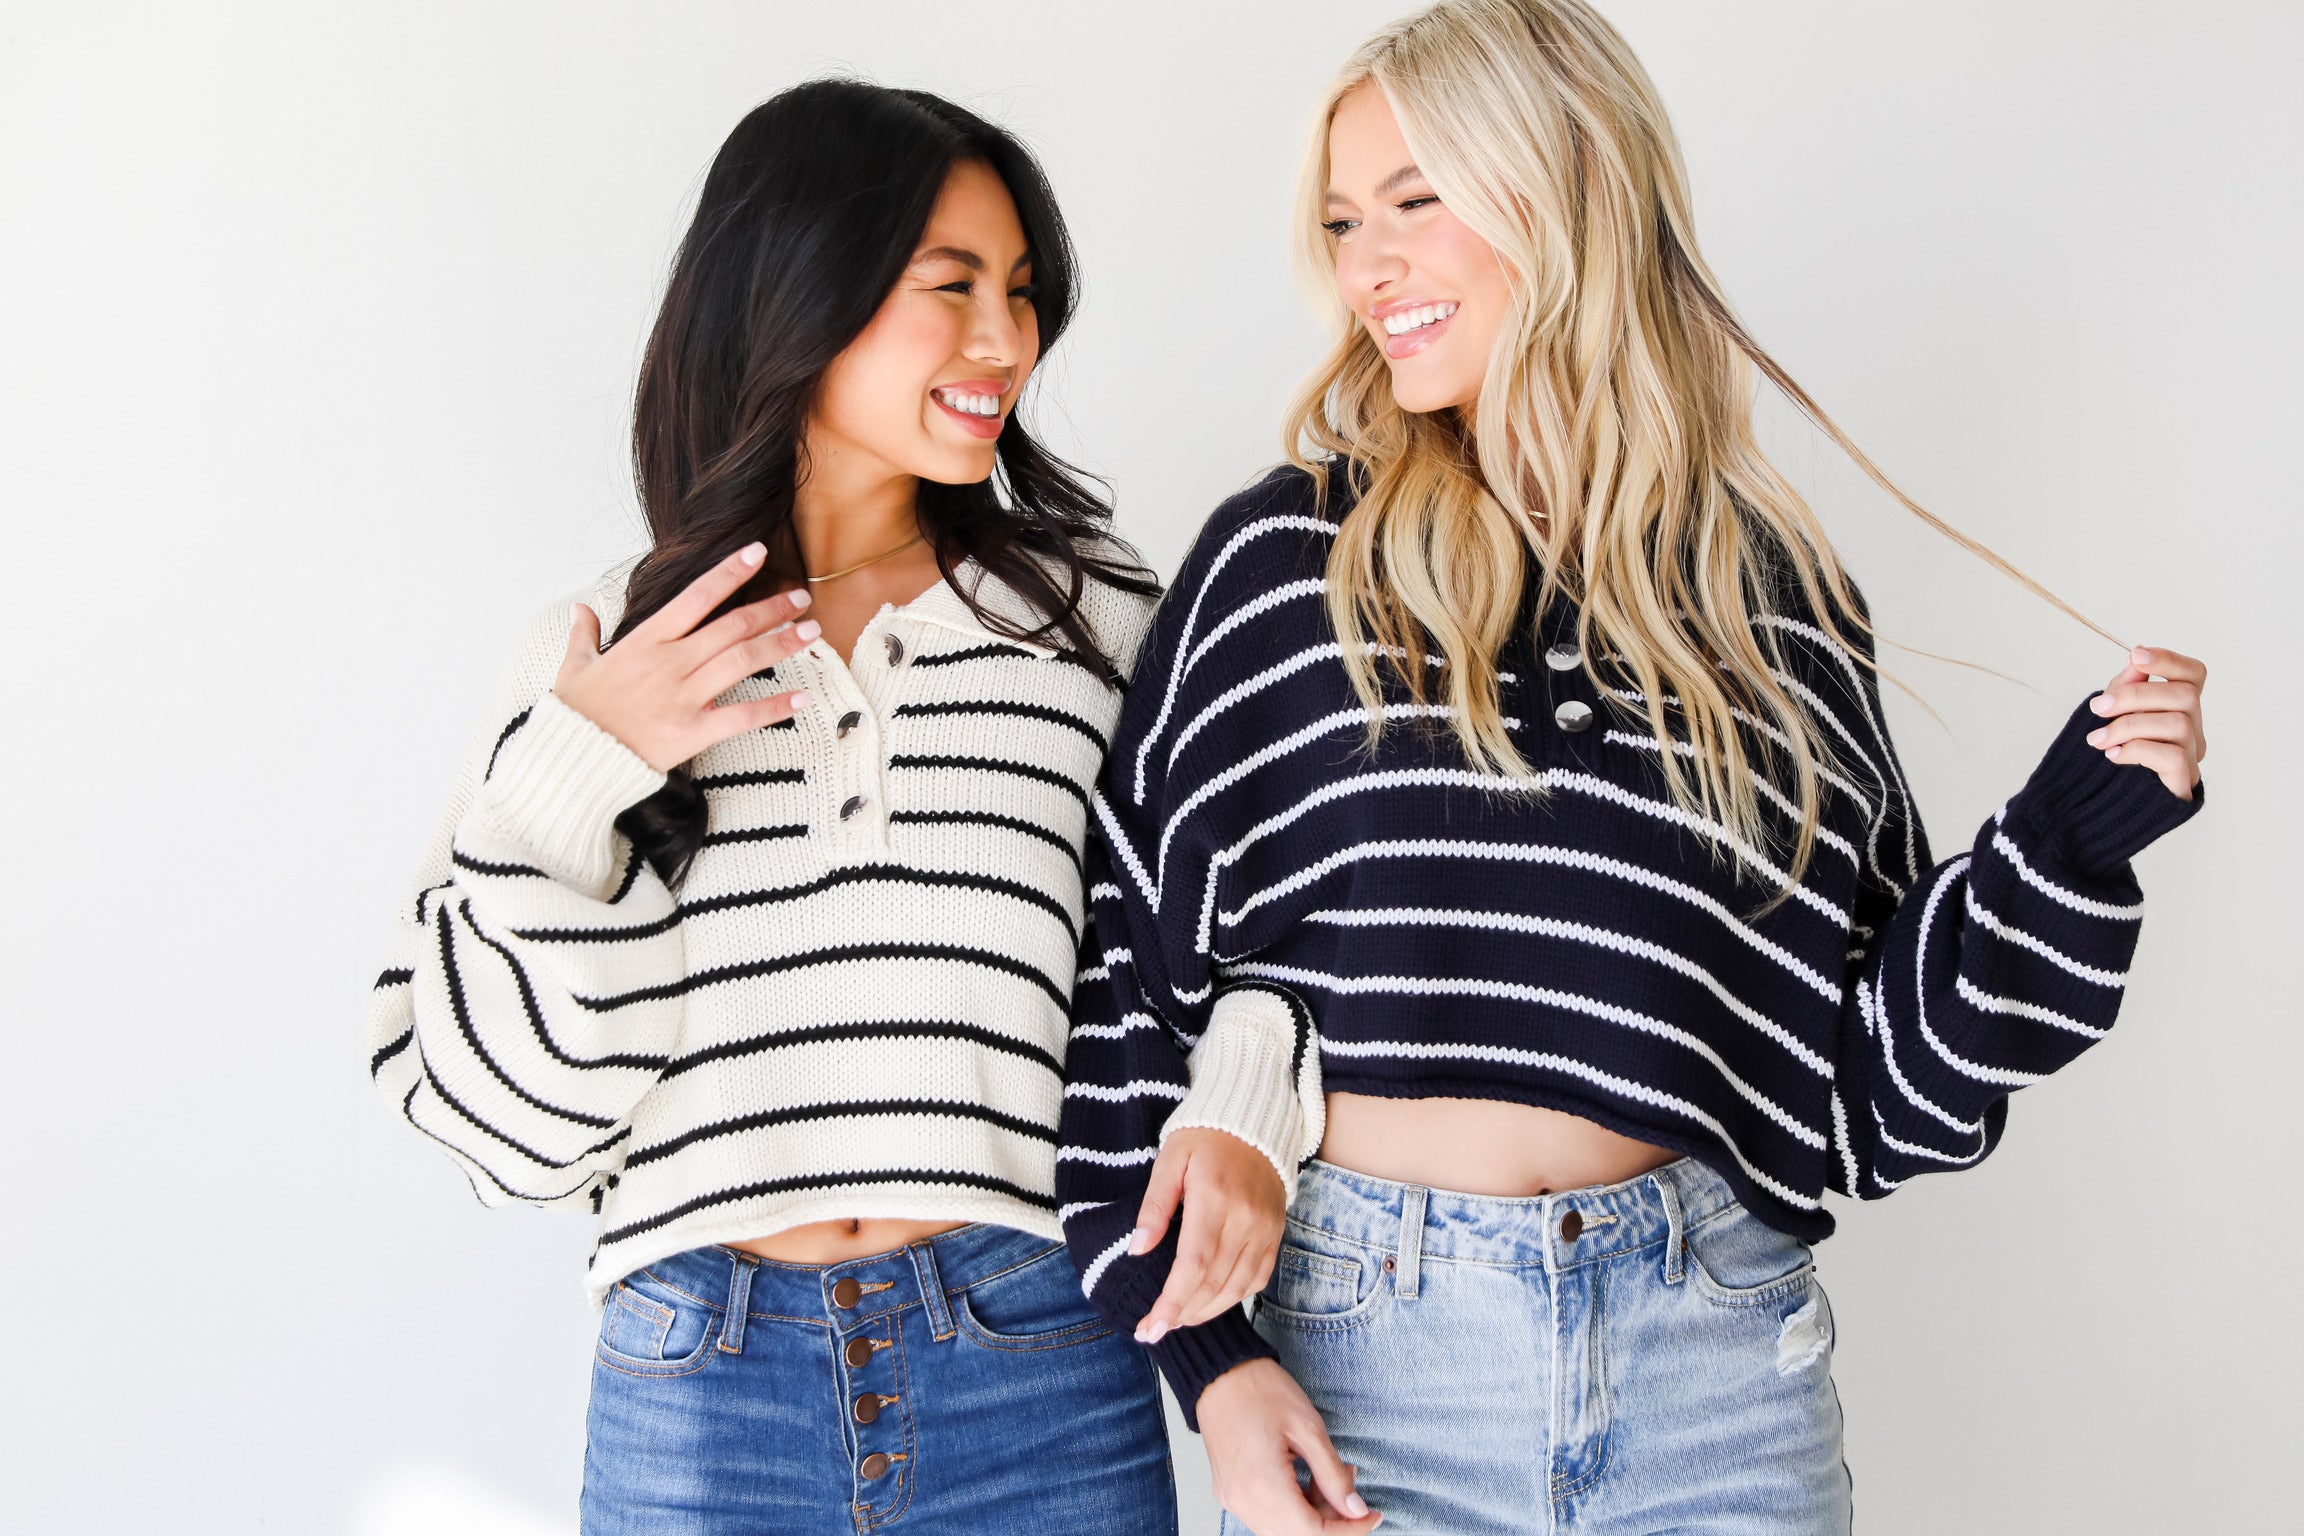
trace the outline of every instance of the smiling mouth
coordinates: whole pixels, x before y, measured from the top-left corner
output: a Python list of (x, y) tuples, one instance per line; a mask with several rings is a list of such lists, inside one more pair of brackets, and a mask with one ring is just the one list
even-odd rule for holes
[(932, 397), (950, 409), (965, 414), (983, 417), (997, 417), (1001, 411), (999, 395), (964, 392), (939, 388), (931, 391)]
[(1456, 302), (1442, 302), (1414, 307), (1386, 316), (1380, 322), (1387, 336), (1398, 337), (1438, 324), (1453, 315), (1459, 307)]

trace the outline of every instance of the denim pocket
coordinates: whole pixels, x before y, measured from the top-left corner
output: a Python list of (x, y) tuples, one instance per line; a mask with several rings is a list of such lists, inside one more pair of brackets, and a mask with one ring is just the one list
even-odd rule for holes
[(612, 1290), (604, 1311), (596, 1352), (601, 1363), (631, 1374), (664, 1376), (689, 1374), (709, 1361), (721, 1313), (669, 1287), (650, 1281), (644, 1272), (621, 1282)]
[(1086, 1298), (1066, 1248), (1057, 1244), (1040, 1256), (967, 1288), (953, 1297), (955, 1315), (962, 1332), (978, 1344), (991, 1348), (1029, 1350), (1061, 1347), (1105, 1337), (1113, 1330)]
[(1290, 1221), (1271, 1278), (1258, 1300), (1257, 1316), (1283, 1326), (1310, 1330), (1351, 1326), (1371, 1315), (1382, 1288), (1384, 1256), (1321, 1230)]
[(1735, 1306), (1765, 1302), (1808, 1287), (1814, 1270), (1809, 1245), (1766, 1224), (1742, 1205), (1735, 1202), (1687, 1231), (1685, 1238), (1690, 1271), (1701, 1294), (1717, 1304)]

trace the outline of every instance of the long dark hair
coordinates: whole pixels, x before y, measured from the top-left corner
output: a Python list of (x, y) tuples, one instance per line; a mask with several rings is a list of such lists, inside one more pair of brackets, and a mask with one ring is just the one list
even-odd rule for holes
[[(617, 635), (623, 635), (744, 543), (765, 540), (769, 558), (728, 606), (756, 601), (797, 584), (804, 575), (791, 522), (797, 487), (806, 472), (803, 438), (820, 377), (869, 322), (911, 259), (950, 170), (971, 160), (991, 167), (1011, 194), (1031, 253), (1042, 356), (1067, 326), (1078, 294), (1074, 253), (1050, 186), (1032, 155), (1011, 134), (935, 94), (825, 78), (788, 89), (748, 113), (718, 151), (678, 254), (640, 370), (634, 417), (635, 479), (654, 545), (631, 574)], [(1156, 593), (1156, 580), (1109, 531), (1110, 508), (1101, 486), (1039, 444), (1014, 413), (998, 439), (995, 476), (973, 485), (920, 484), (916, 512), (945, 578), (971, 558), (1022, 596), (1044, 621), (1029, 630), (960, 593), (990, 631), (1054, 642), (1112, 681), (1113, 667), (1078, 613), (1090, 577), (1131, 592)], [(618, 826), (667, 881), (677, 883), (704, 840), (704, 795), (678, 770), (659, 793), (620, 816)]]

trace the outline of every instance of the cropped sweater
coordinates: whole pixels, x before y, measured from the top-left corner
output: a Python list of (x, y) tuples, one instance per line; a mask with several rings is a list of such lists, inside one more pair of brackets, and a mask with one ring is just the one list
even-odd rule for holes
[[(1281, 469), (1215, 513), (1154, 618), (1095, 807), (1090, 932), (1076, 1005), (1057, 1193), (1090, 1298), (1132, 1329), (1165, 1283), (1177, 1235), (1141, 1258), (1124, 1251), (1158, 1144), (1179, 1125), (1217, 1125), (1259, 1145), (1288, 1181), (1319, 1143), (1321, 1093), (1492, 1098), (1557, 1109), (1704, 1161), (1768, 1223), (1810, 1241), (1832, 1231), (1824, 1193), (1878, 1198), (1918, 1173), (1973, 1165), (1997, 1142), (2009, 1092), (2055, 1071), (2112, 1025), (2142, 912), (2130, 856), (2196, 811), (2143, 767), (2114, 765), (2083, 739), (2098, 721), (2084, 706), (2066, 723), (2029, 781), (1955, 858), (1934, 860), (1888, 738), (1873, 671), (1789, 603), (1755, 621), (1835, 747), (1811, 861), (1783, 900), (1766, 850), (1723, 858), (1733, 835), (1672, 803), (1637, 695), (1606, 686), (1578, 651), (1574, 612), (1528, 608), (1499, 665), (1509, 733), (1541, 782), (1538, 793), (1466, 768), (1438, 704), (1414, 706), (1395, 688), (1374, 753), (1323, 602), (1325, 563), (1345, 492), (1321, 510), (1307, 474)], [(1152, 1346), (1188, 1411), (1214, 1375), (1266, 1350), (1238, 1310)], [(1793, 801), (1764, 790), (1766, 812), (1792, 831)]]
[[(1089, 797), (1119, 705), (1119, 691), (1071, 653), (990, 633), (947, 583), (878, 612), (844, 662), (822, 639), (730, 692), (734, 699), (805, 687), (815, 701), (792, 720), (717, 744), (689, 765), (710, 809), (704, 845), (674, 893), (613, 826), (617, 814), (658, 790), (664, 777), (550, 692), (570, 627), (566, 602), (529, 626), (395, 927), (391, 964), (373, 984), (370, 1072), (392, 1109), (448, 1151), (484, 1202), (581, 1207), (597, 1220), (587, 1286), (596, 1301), (631, 1270), (678, 1251), (840, 1216), (987, 1221), (1057, 1238), (1053, 1177), (1070, 992), (1082, 918), (1080, 861)], [(1142, 633), (1150, 602), (1090, 581), (1082, 616), (1106, 653), (1126, 669)], [(971, 564), (957, 573), (995, 613), (1032, 619), (1015, 591)], [(611, 630), (622, 609), (622, 570), (584, 597)]]

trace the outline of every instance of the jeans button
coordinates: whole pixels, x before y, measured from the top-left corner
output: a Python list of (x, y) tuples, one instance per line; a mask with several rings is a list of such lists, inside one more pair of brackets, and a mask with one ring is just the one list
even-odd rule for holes
[(852, 1277), (847, 1277), (835, 1282), (831, 1294), (834, 1304), (841, 1309), (849, 1309), (854, 1307), (860, 1299), (862, 1292), (861, 1284)]
[(882, 1401), (878, 1394), (870, 1392), (858, 1394), (851, 1405), (855, 1420), (860, 1424), (870, 1424), (876, 1420), (881, 1411)]
[(892, 1458), (885, 1453), (875, 1452), (865, 1457), (860, 1464), (859, 1471), (866, 1480), (875, 1480), (885, 1475), (892, 1465)]
[(1562, 1216), (1559, 1227), (1562, 1239), (1573, 1244), (1580, 1236), (1584, 1223), (1580, 1211), (1570, 1207)]
[(847, 1364), (852, 1368), (861, 1368), (869, 1364), (874, 1353), (870, 1342), (861, 1338), (850, 1341), (845, 1347), (844, 1356)]

